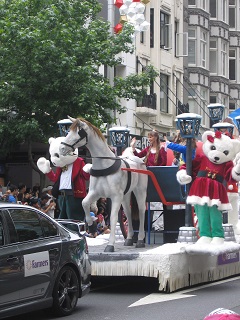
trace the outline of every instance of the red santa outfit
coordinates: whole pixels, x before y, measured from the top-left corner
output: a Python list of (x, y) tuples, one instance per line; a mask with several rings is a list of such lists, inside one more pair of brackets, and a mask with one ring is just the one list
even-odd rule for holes
[[(191, 187), (188, 195), (187, 202), (189, 204), (196, 205), (194, 204), (202, 205), (206, 204), (210, 207), (216, 205), (220, 211), (225, 210), (230, 210), (232, 207), (228, 199), (226, 187), (222, 184), (224, 180), (230, 183), (234, 182), (232, 181), (231, 173), (233, 166), (232, 160), (222, 164), (216, 164), (212, 162), (204, 155), (199, 155), (192, 161), (193, 178), (195, 178)], [(184, 168), (182, 165), (181, 169)]]
[[(82, 158), (78, 158), (73, 162), (72, 173), (72, 177), (71, 177), (73, 193), (74, 197), (79, 198), (84, 198), (86, 195), (86, 180), (89, 180), (90, 175), (84, 171), (82, 170), (85, 164), (84, 160)], [(56, 173), (55, 173), (51, 170), (50, 172), (46, 174), (51, 181), (55, 182), (59, 179), (62, 172), (62, 168), (58, 167), (56, 169)]]
[[(155, 156), (156, 158), (156, 153), (152, 152), (150, 152), (149, 156), (148, 156), (146, 165), (149, 166), (166, 166), (167, 160), (167, 152), (166, 152), (164, 147), (161, 147), (159, 151), (158, 160), (156, 163)], [(140, 157), (138, 158), (142, 158), (144, 157), (148, 154), (150, 146), (142, 150), (143, 151), (137, 152), (136, 150), (133, 152), (135, 156)]]
[[(56, 167), (56, 174), (52, 170), (46, 174), (51, 181), (55, 182), (60, 181), (58, 202), (60, 210), (60, 214), (59, 219), (71, 219), (80, 220), (84, 221), (85, 217), (84, 211), (82, 207), (82, 201), (86, 195), (86, 180), (89, 180), (90, 175), (83, 170), (85, 164), (83, 158), (77, 158), (73, 163), (74, 164), (70, 164), (68, 170), (68, 174), (71, 175), (67, 181), (69, 181), (69, 185), (63, 189), (61, 186), (61, 178), (62, 172), (64, 175), (64, 168)], [(72, 170), (70, 169), (72, 166)]]

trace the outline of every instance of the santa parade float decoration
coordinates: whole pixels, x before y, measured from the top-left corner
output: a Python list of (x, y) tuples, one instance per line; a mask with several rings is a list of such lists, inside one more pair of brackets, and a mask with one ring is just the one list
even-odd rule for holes
[(150, 23), (145, 20), (145, 16), (144, 15), (146, 4), (150, 2), (150, 0), (115, 0), (115, 6), (119, 9), (120, 17), (121, 15), (120, 20), (118, 24), (114, 27), (114, 32), (117, 34), (121, 32), (123, 28), (124, 23), (129, 23), (134, 26), (135, 33), (146, 31), (147, 31), (150, 25)]
[(227, 211), (231, 209), (231, 205), (229, 202), (226, 188), (223, 184), (224, 180), (228, 182), (233, 182), (240, 181), (240, 160), (234, 166), (233, 160), (240, 151), (240, 141), (231, 139), (219, 131), (215, 132), (207, 131), (202, 135), (203, 145), (203, 155), (196, 157), (192, 163), (192, 177), (186, 174), (185, 166), (182, 166), (177, 174), (177, 180), (182, 185), (190, 183), (193, 179), (193, 183), (190, 189), (187, 201), (188, 204), (194, 205), (196, 214), (197, 214), (200, 234), (200, 239), (196, 242), (199, 244), (203, 244), (220, 245), (224, 243), (224, 231), (222, 225), (222, 211), (225, 210)]

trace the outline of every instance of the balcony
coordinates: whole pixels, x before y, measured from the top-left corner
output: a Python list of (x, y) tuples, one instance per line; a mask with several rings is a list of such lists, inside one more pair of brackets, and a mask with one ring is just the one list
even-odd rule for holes
[(156, 111), (157, 102), (157, 98), (156, 94), (152, 94), (148, 95), (145, 95), (143, 99), (137, 103), (136, 113), (142, 115), (149, 116), (153, 116), (157, 115), (157, 109)]

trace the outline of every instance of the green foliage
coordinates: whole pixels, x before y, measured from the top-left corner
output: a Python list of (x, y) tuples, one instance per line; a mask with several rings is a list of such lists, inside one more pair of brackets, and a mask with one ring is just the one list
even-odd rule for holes
[(124, 26), (124, 31), (117, 35), (109, 35), (109, 24), (98, 17), (101, 8), (97, 0), (0, 0), (0, 121), (1, 150), (4, 155), (14, 144), (30, 140), (35, 141), (46, 141), (49, 136), (56, 134), (56, 122), (69, 114), (74, 117), (81, 116), (98, 125), (102, 122), (112, 122), (109, 110), (125, 111), (118, 102), (121, 97), (137, 99), (144, 94), (151, 81), (156, 77), (156, 73), (151, 67), (141, 75), (131, 75), (123, 79), (116, 79), (113, 88), (108, 80), (99, 73), (99, 66), (104, 65), (113, 67), (118, 65), (117, 53), (123, 52), (132, 52), (132, 28)]

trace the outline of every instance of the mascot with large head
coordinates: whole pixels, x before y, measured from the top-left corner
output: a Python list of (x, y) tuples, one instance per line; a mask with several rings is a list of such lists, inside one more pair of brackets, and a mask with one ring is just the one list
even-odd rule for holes
[(54, 193), (58, 196), (58, 203), (60, 211), (60, 215), (59, 218), (63, 219), (67, 219), (84, 220), (85, 216), (84, 211), (82, 207), (82, 201), (86, 194), (86, 181), (89, 180), (89, 173), (86, 173), (83, 169), (85, 163), (83, 159), (78, 156), (77, 149), (65, 156), (60, 155), (59, 150), (60, 145), (64, 138), (65, 137), (59, 137), (57, 138), (50, 138), (49, 141), (50, 146), (49, 150), (51, 161), (56, 168), (55, 172), (51, 169), (50, 161), (43, 157), (39, 158), (37, 162), (38, 167), (51, 181), (55, 183), (54, 188), (58, 192)]
[(198, 220), (200, 238), (196, 243), (203, 244), (211, 244), (220, 245), (224, 243), (224, 232), (222, 224), (222, 211), (228, 211), (232, 208), (227, 195), (226, 183), (235, 183), (236, 181), (240, 181), (240, 161), (236, 161), (235, 166), (232, 161), (240, 150), (240, 141), (234, 140), (223, 134), (219, 131), (215, 132), (207, 131), (202, 135), (203, 145), (203, 154), (196, 157), (192, 163), (192, 177), (186, 174), (186, 165), (181, 167), (177, 174), (177, 179), (179, 183), (183, 185), (193, 182), (191, 186), (187, 200), (188, 204), (194, 205)]

